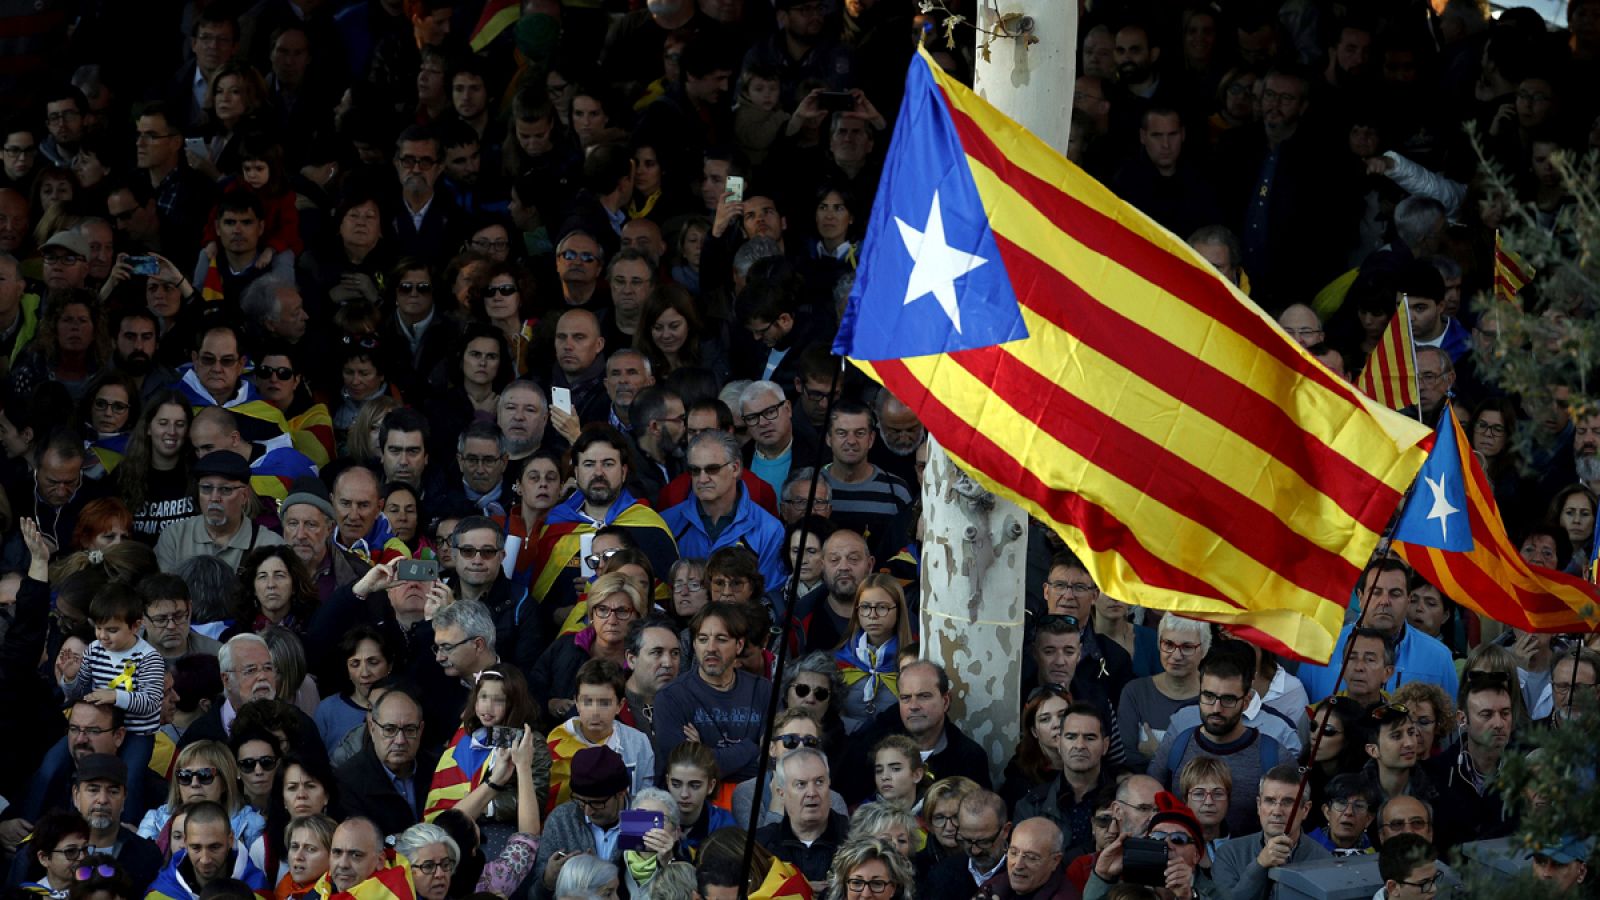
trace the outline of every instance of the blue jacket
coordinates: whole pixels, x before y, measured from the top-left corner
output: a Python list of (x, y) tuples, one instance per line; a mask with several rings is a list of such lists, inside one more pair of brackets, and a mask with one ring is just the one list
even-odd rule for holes
[(757, 555), (759, 568), (768, 588), (783, 584), (787, 572), (782, 556), (785, 540), (785, 529), (782, 522), (753, 502), (742, 483), (737, 483), (739, 498), (731, 521), (713, 541), (703, 522), (697, 497), (691, 495), (689, 499), (667, 510), (662, 517), (675, 539), (680, 557), (706, 559), (714, 550), (742, 543)]
[[(1395, 672), (1383, 689), (1392, 693), (1399, 685), (1414, 681), (1423, 681), (1440, 686), (1448, 697), (1456, 697), (1458, 690), (1458, 678), (1450, 650), (1440, 641), (1407, 625), (1399, 642)], [(1315, 704), (1332, 694), (1345, 646), (1353, 626), (1347, 625), (1342, 630), (1328, 666), (1302, 664), (1297, 673), (1311, 703)]]
[[(166, 897), (172, 900), (196, 900), (199, 892), (189, 885), (188, 880), (193, 874), (182, 869), (187, 856), (186, 851), (178, 850), (152, 883), (146, 896), (146, 900), (161, 900)], [(270, 890), (265, 873), (251, 860), (244, 845), (236, 841), (232, 852), (234, 858), (229, 877), (242, 881), (258, 894), (267, 895)]]

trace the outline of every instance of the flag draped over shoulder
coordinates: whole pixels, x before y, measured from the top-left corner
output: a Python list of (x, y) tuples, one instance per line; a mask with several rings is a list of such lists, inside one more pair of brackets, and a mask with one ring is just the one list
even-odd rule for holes
[(431, 821), (440, 813), (455, 806), (476, 788), (488, 774), (486, 765), (493, 749), (479, 743), (463, 728), (458, 728), (437, 766), (432, 778), (424, 809), (424, 821)]
[(1398, 310), (1391, 318), (1377, 345), (1367, 359), (1357, 383), (1362, 391), (1388, 408), (1397, 410), (1420, 405), (1420, 398), (1414, 344), (1408, 310), (1403, 299)]
[(1525, 631), (1562, 632), (1593, 630), (1600, 626), (1600, 593), (1593, 584), (1564, 573), (1528, 564), (1508, 537), (1490, 487), (1450, 406), (1446, 403), (1433, 451), (1418, 476), (1417, 485), (1400, 518), (1393, 545), (1407, 563), (1451, 600), (1495, 620)]
[(905, 97), (866, 238), (863, 258), (835, 348), (908, 405), (961, 467), (1057, 530), (1106, 592), (1126, 601), (1223, 623), (1274, 652), (1323, 663), (1330, 657), (1350, 592), (1424, 456), (1426, 428), (1380, 408), (1311, 358), (1189, 248), (943, 72), (921, 51), (911, 64)]

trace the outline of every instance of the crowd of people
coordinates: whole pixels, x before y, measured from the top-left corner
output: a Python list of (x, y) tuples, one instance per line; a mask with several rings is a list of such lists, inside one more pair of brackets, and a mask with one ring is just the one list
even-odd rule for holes
[[(1571, 726), (1600, 676), (1594, 640), (1520, 632), (1479, 616), (1389, 558), (1366, 569), (1330, 665), (1295, 665), (1211, 625), (1112, 598), (1042, 524), (1030, 528), (1019, 745), (984, 747), (952, 707), (952, 660), (926, 659), (919, 644), (922, 476), (929, 436), (914, 411), (832, 354), (915, 47), (969, 84), (978, 52), (971, 28), (904, 0), (153, 0), (139, 3), (44, 1), (0, 12), (0, 131), (0, 734), (0, 853), (9, 860), (6, 896), (80, 900), (699, 898), (1267, 898), (1275, 867), (1373, 853), (1390, 900), (1434, 895), (1450, 850), (1517, 833), (1522, 815), (1555, 797), (1502, 797), (1495, 773), (1535, 730)], [(1498, 336), (1467, 302), (1491, 283), (1494, 230), (1514, 202), (1563, 239), (1574, 203), (1551, 158), (1599, 145), (1600, 2), (1571, 0), (1565, 27), (1472, 0), (1391, 3), (1095, 0), (1081, 14), (1068, 157), (1192, 247), (1321, 361), (1350, 378), (1398, 313), (1413, 324), (1424, 420), (1455, 402), (1523, 554), (1533, 564), (1579, 572), (1591, 557), (1600, 474), (1600, 417), (1503, 392), (1478, 357)], [(1533, 848), (1532, 869), (1564, 890), (1589, 891), (1590, 835)], [(1469, 123), (1515, 194), (1500, 193), (1465, 136)]]

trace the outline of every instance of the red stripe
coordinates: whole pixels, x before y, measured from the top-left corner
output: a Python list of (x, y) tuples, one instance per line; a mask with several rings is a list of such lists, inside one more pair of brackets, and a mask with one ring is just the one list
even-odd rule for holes
[[(1012, 281), (1030, 286), (1024, 305), (1129, 371), (1247, 441), (1295, 473), (1372, 531), (1383, 530), (1401, 494), (1304, 431), (1283, 408), (1239, 383), (1234, 377), (1195, 357), (1144, 326), (1106, 306), (1072, 280), (999, 234), (995, 239)], [(1018, 394), (1023, 408), (1043, 409), (1031, 394)], [(1040, 297), (1050, 297), (1054, 302), (1034, 304)], [(1051, 392), (1058, 386), (1045, 382)], [(1242, 502), (1254, 503), (1241, 495)]]
[(1353, 386), (1296, 352), (1289, 341), (1276, 327), (1241, 303), (1220, 278), (1163, 249), (1031, 171), (1013, 163), (982, 128), (946, 97), (945, 106), (966, 152), (991, 169), (1006, 184), (1085, 247), (1108, 258), (1206, 316), (1217, 321), (1263, 349), (1284, 366), (1312, 380), (1354, 404)]
[[(1053, 521), (1069, 524), (1081, 530), (1091, 549), (1097, 552), (1113, 551), (1122, 556), (1146, 584), (1228, 603), (1238, 608), (1240, 604), (1220, 593), (1216, 588), (1185, 571), (1170, 565), (1143, 546), (1120, 519), (1072, 492), (1051, 488), (993, 441), (955, 414), (897, 359), (873, 363), (887, 388), (917, 413), (920, 420), (946, 447), (982, 472), (1034, 503)], [(976, 354), (992, 350), (967, 351)]]
[(1240, 491), (1180, 455), (1143, 436), (1100, 409), (1063, 390), (1031, 368), (1003, 353), (980, 350), (951, 354), (949, 360), (963, 367), (1002, 401), (1036, 424), (1040, 430), (1142, 493), (1211, 531), (1246, 555), (1306, 590), (1320, 595), (1330, 573), (1345, 569), (1352, 584), (1360, 571), (1338, 555), (1314, 543)]

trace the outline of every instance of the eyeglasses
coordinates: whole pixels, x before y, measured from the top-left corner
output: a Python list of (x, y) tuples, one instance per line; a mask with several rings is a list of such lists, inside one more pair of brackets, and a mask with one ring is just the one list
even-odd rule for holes
[(149, 143), (162, 140), (180, 137), (180, 133), (160, 133), (148, 131), (136, 132), (135, 139), (135, 143)]
[(146, 616), (145, 621), (149, 624), (162, 629), (184, 624), (189, 621), (190, 613), (186, 611), (181, 613)]
[(599, 569), (602, 562), (609, 561), (612, 557), (621, 552), (623, 548), (615, 548), (607, 550), (593, 553), (585, 557), (584, 561), (589, 568), (594, 569)]
[(802, 683), (796, 682), (791, 687), (796, 696), (803, 699), (813, 695), (818, 702), (827, 702), (831, 696), (831, 689), (827, 687), (815, 687)]
[(1397, 884), (1403, 885), (1416, 888), (1420, 893), (1427, 894), (1435, 894), (1443, 874), (1437, 874), (1431, 878), (1420, 882), (1414, 882), (1402, 880), (1397, 880)]
[(1210, 691), (1202, 690), (1199, 695), (1199, 700), (1202, 705), (1220, 706), (1221, 708), (1228, 709), (1238, 706), (1244, 699), (1241, 695), (1224, 694), (1220, 695)]
[(491, 467), (500, 462), (502, 458), (497, 455), (493, 456), (473, 455), (462, 454), (458, 457), (464, 466), (470, 468), (474, 469)]
[(687, 470), (692, 478), (697, 478), (703, 476), (710, 476), (715, 477), (725, 469), (731, 467), (734, 463), (730, 463), (712, 464), (704, 466), (699, 466), (691, 465), (687, 466)]
[(191, 786), (197, 783), (201, 786), (210, 786), (215, 780), (219, 771), (215, 768), (206, 768), (202, 769), (180, 769), (175, 773), (178, 783), (183, 786)]
[(276, 770), (279, 761), (276, 756), (263, 756), (238, 759), (238, 767), (243, 772), (253, 772), (259, 770), (265, 772), (271, 772)]
[(1337, 812), (1353, 812), (1357, 814), (1364, 814), (1371, 811), (1369, 804), (1362, 800), (1342, 799), (1329, 800), (1330, 807)]
[(213, 354), (207, 353), (203, 353), (198, 356), (198, 361), (201, 366), (208, 368), (212, 368), (220, 366), (226, 368), (232, 368), (240, 363), (240, 357), (231, 355), (219, 357)]
[(957, 834), (956, 839), (959, 844), (977, 850), (981, 853), (989, 851), (999, 839), (1004, 830), (1004, 826), (986, 838), (975, 838)]
[[(67, 730), (70, 737), (82, 737), (97, 738), (114, 730), (103, 727), (85, 727), (73, 725), (69, 725)], [(78, 654), (71, 654), (80, 658), (82, 657)]]
[(196, 487), (200, 496), (217, 496), (223, 499), (230, 499), (245, 486), (237, 484), (200, 484)]
[(430, 171), (438, 164), (437, 160), (431, 157), (419, 157), (407, 155), (398, 157), (397, 161), (404, 170)]
[(445, 643), (441, 643), (437, 642), (432, 645), (432, 650), (436, 657), (447, 655), (459, 647), (468, 644), (477, 639), (476, 637), (469, 637), (460, 641)]
[(1563, 682), (1563, 683), (1552, 685), (1552, 693), (1559, 696), (1566, 696), (1570, 694), (1574, 687), (1581, 688), (1591, 688), (1596, 687), (1596, 682), (1577, 682), (1575, 685), (1569, 682)]
[(296, 371), (291, 367), (256, 366), (255, 374), (268, 380), (291, 381), (296, 375)]
[(510, 241), (503, 239), (495, 240), (480, 238), (469, 240), (468, 245), (475, 250), (486, 253), (497, 252), (502, 252), (508, 250), (510, 246)]
[(1046, 586), (1059, 593), (1070, 593), (1081, 596), (1097, 592), (1097, 587), (1091, 583), (1080, 583), (1055, 580), (1046, 582)]
[(513, 284), (503, 284), (499, 285), (490, 285), (484, 289), (485, 297), (495, 295), (510, 297), (519, 293), (519, 288)]
[(1147, 803), (1141, 804), (1131, 804), (1119, 799), (1112, 802), (1135, 811), (1144, 816), (1152, 816), (1160, 810), (1156, 805)]
[(718, 575), (710, 579), (711, 590), (718, 592), (725, 592), (734, 591), (749, 586), (750, 582), (748, 578), (724, 576)]
[(858, 610), (861, 616), (867, 618), (875, 618), (886, 617), (897, 609), (893, 604), (862, 604), (858, 606)]
[(1202, 646), (1198, 643), (1180, 643), (1165, 639), (1160, 639), (1159, 644), (1160, 653), (1183, 656), (1190, 656), (1196, 653)]
[(594, 253), (587, 251), (577, 251), (569, 249), (562, 251), (559, 255), (560, 259), (570, 262), (580, 260), (586, 264), (598, 262), (598, 257)]
[(673, 586), (673, 593), (678, 594), (697, 593), (703, 589), (703, 584), (698, 581), (686, 581), (684, 582), (676, 582)]
[(60, 855), (69, 860), (80, 859), (87, 855), (89, 849), (87, 845), (78, 845), (46, 851), (47, 855)]
[(7, 157), (15, 158), (32, 155), (37, 152), (37, 146), (23, 147), (12, 145), (5, 145), (0, 151)]
[(481, 557), (489, 560), (502, 551), (497, 547), (476, 547), (468, 545), (454, 548), (456, 553), (460, 555), (463, 559), (471, 560)]
[(1486, 421), (1480, 420), (1474, 424), (1474, 429), (1491, 436), (1498, 437), (1505, 435), (1507, 430), (1503, 424), (1490, 423)]
[(785, 734), (776, 738), (786, 750), (793, 750), (799, 747), (816, 748), (820, 746), (820, 740), (817, 736), (805, 735)]
[(605, 606), (596, 606), (589, 610), (591, 617), (596, 620), (602, 621), (614, 617), (619, 621), (633, 618), (636, 614), (636, 610), (630, 606), (609, 607)]
[(945, 814), (935, 814), (931, 816), (930, 822), (936, 830), (942, 830), (956, 826), (959, 818), (955, 815)]
[(744, 414), (740, 417), (746, 426), (752, 427), (762, 421), (770, 422), (775, 421), (783, 407), (787, 404), (788, 400), (782, 400), (777, 403), (753, 413)]
[(430, 282), (419, 282), (403, 281), (398, 284), (397, 289), (400, 293), (415, 294), (431, 294), (433, 286)]
[(107, 864), (101, 864), (93, 867), (87, 866), (79, 867), (74, 872), (75, 881), (87, 881), (96, 876), (103, 878), (114, 878), (118, 872), (117, 867)]
[(1386, 830), (1396, 832), (1403, 831), (1420, 832), (1426, 830), (1429, 826), (1429, 821), (1421, 817), (1414, 817), (1407, 819), (1396, 819), (1381, 823), (1381, 827)]
[(1194, 788), (1189, 791), (1187, 795), (1189, 799), (1199, 802), (1209, 801), (1214, 802), (1222, 801), (1227, 798), (1228, 794), (1227, 790), (1223, 788), (1218, 788), (1209, 790), (1202, 788)]
[(1164, 841), (1174, 846), (1185, 847), (1195, 843), (1194, 837), (1186, 831), (1153, 831), (1148, 834), (1149, 839)]
[(45, 254), (42, 258), (47, 265), (75, 265), (86, 261), (85, 257), (81, 255), (73, 253), (59, 253), (55, 254)]
[[(785, 505), (797, 508), (801, 508), (805, 507), (808, 501), (808, 497), (798, 497), (796, 498), (787, 498), (783, 501)], [(813, 502), (815, 507), (831, 507), (831, 497), (819, 497)]]
[(1298, 327), (1300, 328), (1284, 328), (1285, 333), (1295, 338), (1308, 337), (1324, 333), (1323, 328)]
[(421, 732), (421, 726), (416, 724), (400, 725), (379, 722), (374, 719), (374, 724), (386, 740), (392, 741), (399, 737), (403, 736), (405, 740), (410, 741), (416, 740)]
[(413, 863), (411, 867), (415, 872), (419, 872), (425, 876), (432, 877), (436, 874), (450, 875), (454, 870), (456, 865), (448, 858), (436, 861), (429, 861), (421, 863)]
[(577, 804), (586, 812), (591, 814), (598, 811), (604, 810), (612, 801), (614, 797), (595, 799), (582, 797), (576, 794), (571, 794), (572, 801)]
[(270, 663), (257, 664), (249, 665), (240, 670), (236, 670), (235, 674), (239, 675), (242, 679), (252, 679), (265, 674), (270, 674), (275, 672), (275, 665)]
[(860, 878), (851, 878), (846, 881), (847, 888), (853, 892), (866, 892), (876, 896), (887, 892), (893, 883), (885, 879), (877, 878), (868, 880)]
[(1092, 825), (1103, 830), (1111, 827), (1116, 821), (1115, 816), (1109, 813), (1101, 813), (1092, 817)]

